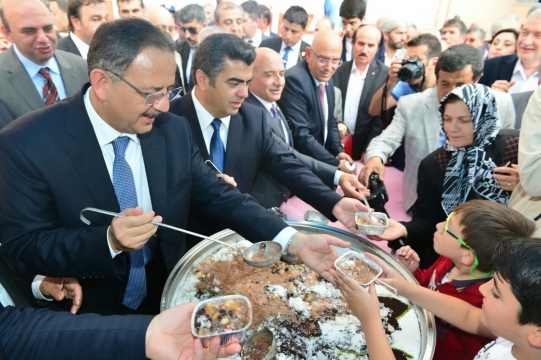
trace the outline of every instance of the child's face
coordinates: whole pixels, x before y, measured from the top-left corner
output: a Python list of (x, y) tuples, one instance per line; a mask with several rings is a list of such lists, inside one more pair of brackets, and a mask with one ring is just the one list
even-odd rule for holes
[(342, 124), (338, 124), (338, 128), (340, 137), (342, 140), (346, 135), (347, 129), (346, 125)]
[(448, 220), (448, 231), (442, 234), (444, 231), (446, 222), (441, 222), (436, 225), (436, 231), (434, 234), (434, 249), (439, 255), (444, 256), (452, 260), (457, 261), (461, 259), (464, 252), (469, 250), (462, 247), (458, 240), (453, 237), (451, 233), (463, 239), (462, 231), (463, 227), (460, 223), (462, 217), (462, 213), (454, 213)]

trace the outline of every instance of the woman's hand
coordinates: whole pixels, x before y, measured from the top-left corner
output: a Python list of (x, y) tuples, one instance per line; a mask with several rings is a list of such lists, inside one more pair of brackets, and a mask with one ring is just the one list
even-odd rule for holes
[(520, 178), (518, 165), (512, 163), (511, 167), (498, 167), (494, 169), (493, 178), (499, 182), (500, 186), (503, 190), (509, 191), (513, 191), (520, 181)]

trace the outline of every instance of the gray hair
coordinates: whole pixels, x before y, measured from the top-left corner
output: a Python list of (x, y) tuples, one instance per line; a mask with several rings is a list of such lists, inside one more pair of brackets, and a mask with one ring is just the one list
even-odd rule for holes
[(63, 12), (67, 12), (67, 0), (50, 0), (52, 1), (56, 1), (58, 6)]
[(541, 4), (535, 4), (531, 6), (527, 13), (527, 17), (529, 17), (531, 13), (532, 14), (535, 11), (541, 9)]
[(198, 42), (200, 43), (207, 37), (213, 34), (226, 33), (228, 32), (222, 28), (218, 26), (207, 26), (200, 31), (198, 35)]
[(207, 21), (205, 11), (203, 7), (199, 5), (195, 4), (188, 4), (181, 9), (175, 12), (174, 16), (175, 22), (187, 23), (193, 20), (197, 20), (201, 24), (205, 24)]
[(513, 14), (505, 16), (499, 18), (494, 21), (491, 27), (491, 33), (492, 39), (498, 31), (505, 29), (514, 29), (520, 31), (521, 27), (521, 23), (520, 18), (517, 14)]
[(541, 5), (539, 8), (535, 9), (530, 9), (529, 13), (528, 11), (527, 19), (531, 18), (532, 17), (536, 17), (541, 18)]
[(476, 34), (479, 39), (484, 40), (486, 35), (484, 30), (478, 27), (474, 28), (470, 28), (466, 33), (469, 34)]
[(410, 22), (407, 20), (402, 18), (396, 19), (398, 18), (385, 18), (381, 26), (381, 30), (385, 33), (389, 33), (394, 30), (394, 29), (403, 27), (407, 29), (410, 27)]
[(244, 11), (242, 7), (232, 2), (228, 1), (220, 3), (215, 9), (214, 18), (215, 24), (219, 24), (220, 20), (220, 13), (223, 8), (223, 10), (238, 9), (243, 13)]

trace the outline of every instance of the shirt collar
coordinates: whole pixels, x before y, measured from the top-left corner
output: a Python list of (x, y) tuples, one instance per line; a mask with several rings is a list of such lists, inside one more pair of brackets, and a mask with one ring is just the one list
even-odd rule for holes
[(54, 73), (60, 75), (60, 69), (56, 60), (54, 56), (50, 58), (46, 64), (42, 66), (35, 63), (30, 60), (20, 53), (15, 44), (12, 44), (14, 50), (18, 58), (27, 72), (30, 78), (33, 78), (42, 68), (47, 67)]
[[(468, 286), (474, 284), (480, 283), (484, 283), (488, 281), (492, 278), (492, 275), (486, 277), (470, 279), (460, 280), (453, 279), (451, 281), (457, 292), (460, 293)], [(451, 261), (449, 266), (448, 273), (454, 266), (454, 265)]]
[(357, 76), (361, 79), (363, 80), (366, 79), (368, 69), (370, 64), (366, 66), (365, 70), (361, 73), (359, 71), (357, 67), (356, 66), (355, 61), (353, 61), (351, 72), (351, 74)]
[(70, 36), (78, 49), (82, 56), (82, 57), (86, 59), (88, 54), (89, 49), (89, 45), (79, 38), (72, 32), (70, 32)]
[[(321, 82), (319, 81), (311, 74), (311, 76), (313, 79), (316, 85), (317, 88)], [(322, 83), (326, 86), (329, 84), (326, 82), (324, 83)]]
[(263, 105), (270, 113), (273, 104), (276, 104), (273, 102), (269, 102), (261, 98), (252, 92), (252, 93)]
[(257, 31), (254, 37), (250, 39), (246, 39), (246, 41), (251, 40), (253, 41), (253, 44), (260, 44), (262, 41), (262, 33), (260, 29), (257, 29)]
[[(520, 59), (517, 59), (513, 72), (513, 76), (514, 75), (518, 73), (520, 74), (523, 80), (528, 80), (528, 79), (525, 74), (524, 69), (522, 65), (522, 63)], [(532, 76), (536, 76), (539, 72), (540, 71), (536, 71)]]
[[(291, 51), (295, 52), (297, 54), (301, 53), (300, 52), (300, 50), (302, 39), (295, 44), (291, 46)], [(287, 46), (282, 40), (282, 46), (280, 52), (282, 52)]]
[(120, 136), (127, 136), (137, 144), (139, 144), (139, 140), (137, 134), (133, 134), (121, 133), (113, 128), (108, 124), (98, 115), (93, 106), (90, 100), (90, 92), (92, 88), (90, 86), (84, 95), (84, 104), (91, 123), (94, 129), (100, 147), (102, 147), (109, 144), (113, 141)]
[[(198, 120), (202, 129), (205, 129), (210, 126), (215, 117), (208, 112), (200, 102), (197, 98), (195, 88), (192, 92), (192, 97)], [(226, 128), (229, 128), (229, 122), (230, 124), (231, 115), (220, 119)]]

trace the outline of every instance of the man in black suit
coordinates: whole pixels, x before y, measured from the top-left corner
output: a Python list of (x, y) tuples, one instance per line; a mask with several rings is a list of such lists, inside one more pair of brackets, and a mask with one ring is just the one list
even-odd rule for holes
[(516, 117), (515, 125), (514, 129), (521, 129), (522, 123), (522, 119), (524, 112), (533, 92), (534, 91), (528, 91), (526, 92), (522, 92), (511, 95), (515, 111)]
[[(169, 113), (169, 100), (179, 93), (171, 89), (174, 83), (174, 46), (170, 37), (144, 20), (134, 18), (103, 24), (97, 31), (89, 53), (90, 83), (70, 99), (20, 118), (0, 131), (0, 231), (2, 235), (2, 251), (7, 254), (13, 267), (26, 274), (79, 277), (86, 296), (80, 311), (107, 314), (130, 313), (157, 313), (166, 277), (184, 253), (184, 235), (149, 223), (153, 220), (185, 228), (190, 206), (236, 230), (244, 237), (255, 241), (273, 239), (281, 243), (285, 251), (298, 255), (306, 264), (333, 282), (332, 264), (338, 255), (330, 245), (347, 246), (345, 242), (326, 236), (300, 234), (261, 207), (251, 198), (220, 180), (202, 161), (186, 121)], [(78, 217), (81, 210), (87, 206), (125, 213), (126, 217), (111, 218), (93, 213), (85, 214), (92, 226), (85, 226)], [(350, 228), (356, 228), (353, 218)]]
[(270, 9), (266, 6), (262, 4), (258, 4), (258, 9), (260, 18), (259, 27), (264, 35), (268, 37), (269, 38), (274, 38), (279, 37), (279, 35), (271, 31), (271, 16)]
[(341, 90), (344, 122), (348, 125), (350, 132), (353, 136), (352, 155), (353, 160), (359, 160), (371, 140), (382, 132), (383, 126), (379, 116), (371, 116), (368, 112), (371, 100), (375, 93), (386, 82), (388, 69), (383, 63), (374, 58), (381, 44), (382, 32), (374, 25), (362, 25), (353, 35), (353, 49), (354, 59), (343, 64), (336, 72), (333, 77), (335, 85)]
[(533, 91), (538, 87), (539, 73), (539, 66), (541, 58), (541, 39), (538, 35), (541, 31), (541, 10), (535, 10), (529, 15), (520, 32), (517, 42), (517, 53), (515, 54), (488, 59), (485, 62), (483, 75), (478, 82), (496, 90), (513, 94), (528, 91)]
[(308, 15), (305, 9), (299, 6), (291, 6), (284, 14), (282, 25), (281, 37), (272, 38), (265, 40), (261, 43), (260, 47), (267, 47), (272, 49), (279, 53), (283, 60), (285, 69), (291, 68), (304, 58), (306, 54), (306, 48), (310, 45), (303, 41), (302, 38), (308, 22)]
[(304, 154), (337, 167), (341, 159), (353, 163), (351, 157), (343, 152), (338, 132), (337, 123), (334, 118), (335, 97), (333, 75), (342, 62), (340, 58), (342, 49), (340, 36), (332, 30), (321, 30), (315, 36), (312, 46), (307, 49), (307, 58), (286, 72), (286, 82), (282, 96), (278, 103), (288, 119), (293, 122), (293, 135), (295, 143), (295, 149)]
[(255, 0), (250, 0), (240, 4), (244, 11), (243, 16), (243, 39), (249, 44), (256, 48), (260, 46), (261, 42), (269, 38), (267, 35), (263, 34), (259, 27), (260, 19), (259, 6)]
[(354, 43), (352, 39), (356, 31), (361, 25), (365, 16), (366, 10), (366, 2), (363, 0), (344, 0), (340, 6), (339, 13), (342, 20), (343, 29), (342, 34), (343, 37), (342, 42), (343, 47), (341, 59), (344, 63), (353, 59), (353, 47)]

